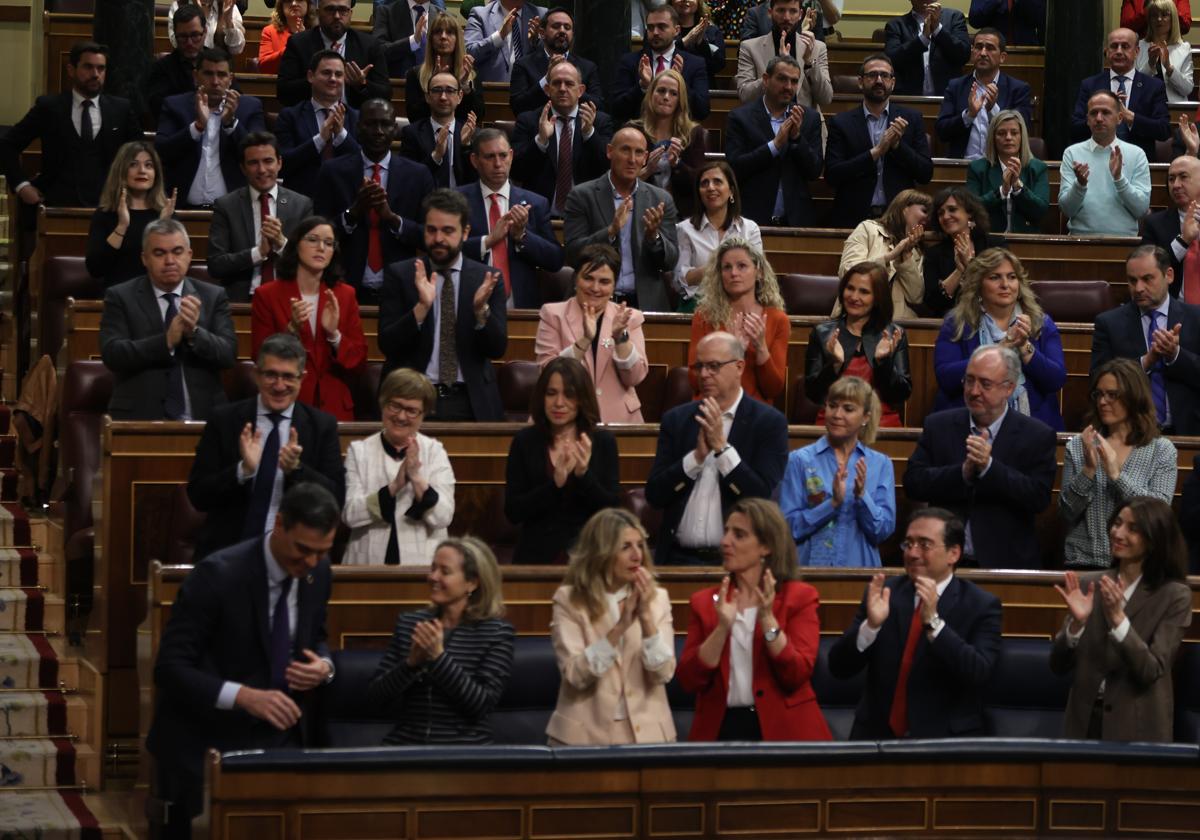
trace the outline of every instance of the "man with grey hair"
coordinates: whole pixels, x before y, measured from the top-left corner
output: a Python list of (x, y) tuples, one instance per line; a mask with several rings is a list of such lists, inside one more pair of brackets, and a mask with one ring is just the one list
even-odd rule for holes
[(665, 512), (655, 551), (656, 563), (684, 565), (722, 565), (719, 546), (723, 533), (725, 512), (739, 499), (749, 497), (770, 498), (781, 481), (787, 457), (787, 423), (784, 415), (773, 407), (746, 395), (740, 383), (745, 365), (743, 344), (730, 333), (717, 331), (706, 336), (698, 343), (693, 367), (699, 380), (701, 399), (669, 410), (662, 418), (655, 459), (646, 486), (646, 500)]
[(963, 380), (965, 407), (938, 412), (927, 417), (902, 482), (909, 499), (947, 508), (966, 521), (965, 563), (985, 568), (1040, 568), (1044, 566), (1035, 531), (1035, 516), (1049, 505), (1056, 472), (1056, 437), (1054, 431), (1041, 421), (1021, 414), (1011, 402), (1020, 375), (1020, 359), (1011, 348), (982, 344), (971, 356)]
[(148, 223), (142, 238), (142, 261), (147, 273), (107, 289), (99, 334), (101, 358), (115, 379), (107, 413), (118, 420), (206, 420), (214, 408), (226, 401), (219, 371), (234, 365), (236, 358), (236, 339), (226, 294), (221, 287), (186, 276), (192, 257), (189, 235), (181, 222), (168, 218)]

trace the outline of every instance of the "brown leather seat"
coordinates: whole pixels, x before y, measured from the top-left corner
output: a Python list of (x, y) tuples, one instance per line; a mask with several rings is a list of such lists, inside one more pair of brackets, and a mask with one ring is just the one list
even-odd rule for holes
[(1045, 141), (1042, 137), (1029, 136), (1028, 141), (1031, 154), (1036, 158), (1043, 161), (1046, 160), (1047, 151)]
[(649, 536), (652, 545), (661, 528), (662, 512), (649, 504), (646, 499), (644, 487), (638, 486), (624, 489), (622, 493), (621, 506), (636, 515)]
[(503, 364), (499, 369), (498, 382), (505, 413), (505, 420), (509, 422), (526, 422), (530, 416), (530, 403), (534, 388), (540, 374), (540, 366), (535, 362), (524, 360), (512, 360)]
[(565, 266), (559, 270), (554, 272), (537, 269), (536, 274), (540, 296), (543, 303), (560, 302), (570, 297), (573, 293), (573, 285), (574, 269), (569, 266)]
[(713, 153), (722, 151), (722, 133), (720, 129), (709, 128), (705, 128), (704, 134), (705, 138), (705, 151)]
[(1057, 324), (1066, 323), (1079, 323), (1092, 324), (1097, 315), (1112, 308), (1115, 304), (1112, 298), (1110, 284), (1104, 280), (1084, 281), (1043, 281), (1032, 281), (1031, 286), (1043, 308)]
[(672, 408), (685, 404), (693, 400), (693, 393), (687, 367), (678, 366), (670, 369), (667, 373), (663, 394), (660, 418)]
[(635, 388), (640, 402), (643, 421), (647, 423), (660, 423), (667, 371), (665, 365), (655, 364), (650, 364), (646, 376)]
[(80, 256), (55, 255), (46, 259), (42, 271), (42, 286), (38, 308), (38, 352), (56, 359), (65, 339), (67, 298), (84, 300), (103, 298), (103, 288), (100, 282), (88, 275), (84, 258)]
[(511, 120), (497, 120), (492, 122), (492, 126), (505, 132), (511, 144), (515, 130), (515, 121)]
[(231, 368), (222, 371), (222, 380), (227, 400), (235, 402), (256, 396), (258, 392), (258, 387), (255, 375), (255, 362), (248, 360), (240, 360)]
[(788, 415), (788, 423), (795, 425), (813, 425), (820, 407), (809, 399), (805, 390), (805, 378), (802, 372), (794, 379)]
[(1149, 162), (1170, 163), (1175, 155), (1174, 141), (1170, 139), (1166, 140), (1160, 140), (1155, 142), (1155, 150), (1156, 160)]
[(836, 74), (831, 77), (831, 82), (834, 93), (854, 94), (858, 94), (861, 90), (858, 77), (848, 74)]
[(368, 361), (358, 375), (351, 380), (350, 387), (355, 409), (355, 420), (361, 422), (378, 422), (381, 418), (378, 397), (379, 388), (382, 380), (383, 361)]
[(836, 276), (805, 274), (779, 274), (778, 280), (788, 315), (814, 315), (827, 316), (832, 310), (836, 297), (839, 280)]

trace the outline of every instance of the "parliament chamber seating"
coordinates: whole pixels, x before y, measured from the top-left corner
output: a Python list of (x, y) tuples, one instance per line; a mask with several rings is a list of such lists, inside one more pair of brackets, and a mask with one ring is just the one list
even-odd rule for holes
[(506, 422), (524, 422), (530, 419), (530, 399), (535, 385), (540, 375), (540, 368), (536, 362), (524, 360), (511, 360), (499, 365), (497, 379)]
[(1031, 284), (1032, 289), (1043, 309), (1057, 323), (1081, 323), (1092, 324), (1098, 315), (1114, 307), (1110, 284), (1104, 281), (1066, 281), (1034, 280)]
[(839, 280), (838, 276), (796, 273), (779, 273), (777, 278), (788, 316), (801, 315), (828, 316), (835, 305)]

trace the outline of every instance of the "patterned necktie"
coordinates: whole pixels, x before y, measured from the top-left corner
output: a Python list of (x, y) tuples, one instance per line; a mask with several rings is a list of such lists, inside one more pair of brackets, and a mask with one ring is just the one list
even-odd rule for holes
[(915, 656), (915, 652), (922, 631), (921, 610), (919, 602), (914, 608), (914, 612), (903, 652), (889, 719), (889, 725), (893, 733), (898, 737), (903, 737), (907, 734), (909, 727), (907, 711), (907, 685)]
[(521, 28), (521, 22), (519, 16), (511, 31), (512, 47), (512, 64), (514, 65), (520, 61), (524, 53), (524, 33)]
[[(505, 237), (492, 248), (492, 266), (502, 272), (506, 294), (511, 297), (511, 284), (509, 266), (508, 237)], [(500, 193), (493, 192), (490, 197), (489, 220), (489, 231), (494, 229), (499, 223), (503, 214), (500, 207)]]
[[(275, 253), (269, 254), (261, 265), (260, 275), (262, 284), (270, 282), (275, 279), (274, 270), (274, 263)], [(260, 203), (260, 226), (271, 215), (270, 210), (270, 199), (271, 197), (269, 192), (264, 192), (259, 195)]]
[(440, 297), (439, 344), (439, 380), (441, 384), (452, 385), (457, 381), (458, 369), (456, 350), (456, 303), (453, 283), (451, 277), (453, 270), (448, 268), (437, 273), (444, 278)]
[(266, 414), (272, 424), (272, 428), (263, 445), (256, 474), (253, 483), (250, 500), (243, 528), (243, 538), (261, 536), (267, 529), (267, 518), (274, 489), (280, 443), (279, 424), (283, 418), (282, 414), (273, 412)]
[(573, 186), (573, 153), (572, 134), (573, 124), (571, 118), (563, 116), (558, 116), (561, 126), (558, 149), (558, 165), (554, 198), (554, 208), (561, 215), (565, 206), (566, 199)]
[(94, 133), (91, 115), (91, 109), (93, 102), (89, 99), (83, 99), (80, 122), (80, 136), (83, 142), (87, 143), (91, 143), (94, 138)]
[(288, 596), (294, 579), (289, 575), (281, 582), (279, 595), (275, 603), (272, 618), (271, 641), (271, 658), (272, 686), (281, 691), (287, 691), (286, 670), (291, 658), (291, 637), (288, 604)]
[[(382, 241), (380, 229), (381, 219), (379, 212), (372, 208), (368, 215), (368, 255), (367, 264), (372, 272), (380, 272), (383, 267), (383, 256)], [(381, 167), (380, 163), (373, 163), (372, 180), (377, 184), (381, 184)]]
[[(165, 418), (169, 420), (176, 420), (183, 419), (186, 409), (181, 355), (183, 347), (177, 346), (173, 354), (173, 364), (168, 372), (166, 393), (163, 405)], [(166, 293), (162, 296), (167, 300), (167, 307), (164, 316), (164, 332), (169, 330), (171, 323), (178, 314), (178, 308), (175, 300), (180, 296), (175, 293)]]
[[(1163, 371), (1163, 360), (1158, 360), (1148, 373), (1154, 405), (1159, 425), (1164, 426), (1167, 420), (1167, 396)], [(1159, 320), (1163, 315), (1157, 310), (1151, 310), (1148, 314), (1150, 321), (1147, 333), (1147, 348), (1152, 347), (1154, 333), (1159, 327)]]

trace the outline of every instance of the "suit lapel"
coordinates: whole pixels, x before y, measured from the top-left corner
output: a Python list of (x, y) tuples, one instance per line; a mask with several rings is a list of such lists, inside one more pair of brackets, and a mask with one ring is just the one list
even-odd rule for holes
[(252, 613), (264, 660), (271, 663), (270, 633), (268, 611), (268, 583), (266, 569), (266, 557), (260, 539), (256, 544), (249, 576), (249, 587)]
[(160, 310), (157, 297), (152, 283), (147, 276), (144, 283), (140, 284), (137, 294), (139, 302), (144, 312), (148, 325), (152, 326), (157, 324), (165, 334), (166, 329), (163, 314)]
[[(254, 216), (256, 212), (261, 212), (259, 208), (254, 205), (251, 190), (249, 186), (238, 188), (234, 194), (237, 198), (235, 203), (239, 208), (241, 219), (242, 230), (246, 232), (248, 241), (252, 247), (257, 244), (254, 237), (255, 223)], [(277, 207), (276, 213), (277, 217), (279, 212)]]

